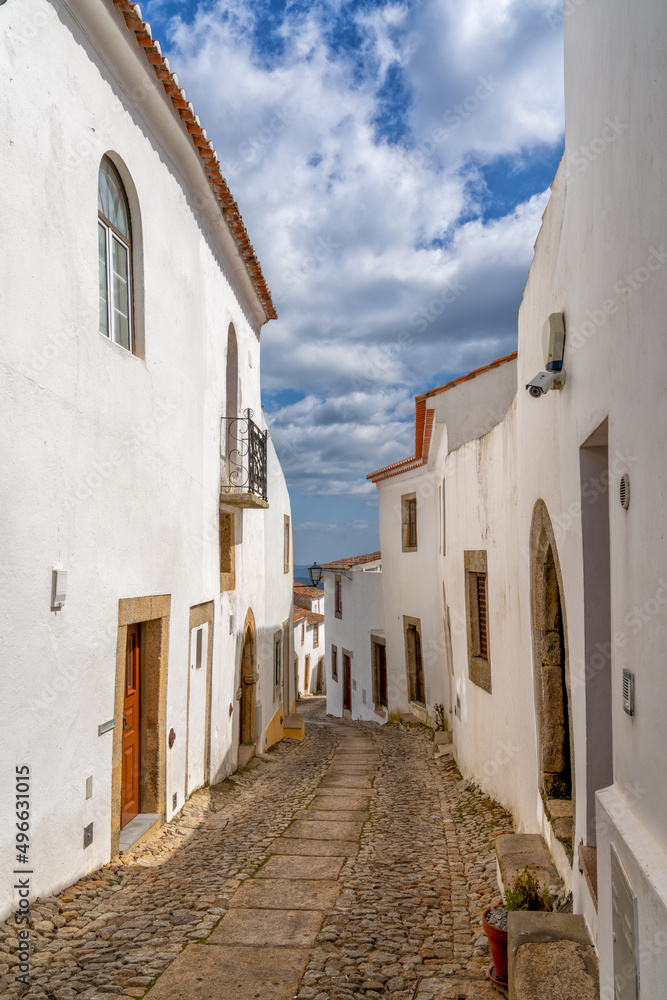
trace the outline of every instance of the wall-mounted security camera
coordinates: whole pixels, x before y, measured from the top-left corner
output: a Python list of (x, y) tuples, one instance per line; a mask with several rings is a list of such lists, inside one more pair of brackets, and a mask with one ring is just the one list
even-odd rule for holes
[(556, 372), (545, 371), (539, 373), (525, 386), (532, 397), (538, 398), (547, 392), (551, 389), (561, 389), (565, 381), (565, 372)]
[(543, 326), (542, 337), (546, 371), (540, 373), (531, 380), (526, 387), (532, 397), (538, 398), (551, 389), (561, 389), (565, 383), (565, 374), (563, 370), (563, 362), (565, 335), (564, 317), (562, 313), (553, 313), (548, 317)]

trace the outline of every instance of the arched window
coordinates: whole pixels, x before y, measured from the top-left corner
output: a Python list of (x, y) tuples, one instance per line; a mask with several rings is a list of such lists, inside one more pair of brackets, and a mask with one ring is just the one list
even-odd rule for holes
[(124, 188), (117, 170), (108, 158), (103, 157), (100, 167), (98, 181), (98, 240), (99, 262), (99, 328), (101, 333), (129, 351), (133, 351), (132, 308), (132, 243), (129, 207)]

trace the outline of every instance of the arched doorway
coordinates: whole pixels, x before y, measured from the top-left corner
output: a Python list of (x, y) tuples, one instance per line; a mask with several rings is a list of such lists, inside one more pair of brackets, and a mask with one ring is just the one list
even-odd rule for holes
[(554, 533), (546, 505), (540, 499), (534, 509), (532, 531), (532, 614), (540, 791), (556, 838), (562, 841), (570, 854), (572, 845), (574, 782), (571, 698), (566, 616), (563, 598), (563, 586)]
[(256, 662), (256, 646), (254, 614), (249, 610), (246, 616), (243, 635), (243, 647), (241, 657), (241, 669), (240, 684), (242, 693), (241, 700), (241, 714), (239, 730), (239, 741), (241, 745), (253, 745), (255, 741), (255, 717), (256, 685), (259, 678)]

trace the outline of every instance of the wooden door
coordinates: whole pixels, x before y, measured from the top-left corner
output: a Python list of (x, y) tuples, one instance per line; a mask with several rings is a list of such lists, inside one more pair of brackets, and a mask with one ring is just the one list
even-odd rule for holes
[(304, 680), (304, 689), (305, 693), (309, 693), (310, 681), (310, 655), (306, 655), (305, 659)]
[(347, 655), (343, 653), (343, 680), (344, 684), (343, 691), (343, 708), (351, 711), (351, 695), (352, 691), (351, 686), (351, 658)]
[(386, 656), (386, 647), (380, 644), (376, 644), (376, 649), (378, 673), (378, 688), (379, 704), (386, 707), (387, 705), (387, 679)]
[(318, 661), (317, 672), (316, 694), (324, 694), (324, 658), (320, 657)]
[(125, 683), (123, 715), (121, 805), (121, 828), (125, 827), (140, 811), (140, 772), (141, 768), (140, 723), (140, 632), (139, 625), (128, 625), (127, 634)]

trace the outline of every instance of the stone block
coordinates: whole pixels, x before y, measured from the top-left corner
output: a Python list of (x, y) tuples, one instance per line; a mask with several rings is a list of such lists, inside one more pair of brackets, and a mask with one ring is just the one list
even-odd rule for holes
[(279, 856), (272, 856), (257, 872), (254, 877), (264, 879), (287, 879), (292, 878), (301, 879), (336, 880), (339, 874), (345, 859), (334, 857), (320, 857), (297, 855), (283, 855)]
[(271, 946), (287, 946), (308, 948), (314, 946), (324, 915), (319, 911), (296, 910), (246, 909), (230, 909), (225, 915), (217, 928), (208, 940), (208, 944)]
[(281, 837), (274, 841), (268, 849), (269, 853), (276, 855), (306, 855), (318, 857), (354, 857), (358, 855), (359, 848), (357, 843), (348, 841), (329, 841), (308, 839), (286, 838)]
[(295, 909), (318, 910), (331, 909), (342, 889), (338, 882), (319, 880), (293, 879), (247, 879), (228, 903), (230, 908), (242, 907), (264, 909)]
[(259, 993), (261, 1000), (292, 1000), (305, 969), (309, 954), (308, 949), (190, 944), (168, 967), (150, 991), (151, 1000), (255, 1000)]
[(509, 1000), (599, 1000), (599, 979), (597, 958), (588, 934), (583, 916), (570, 914), (515, 911), (508, 915)]
[(287, 838), (354, 841), (360, 838), (363, 824), (359, 822), (323, 822), (300, 820), (295, 820), (285, 832), (283, 836)]
[(538, 834), (508, 834), (497, 838), (495, 844), (499, 873), (500, 888), (503, 893), (515, 880), (520, 871), (529, 866), (534, 868), (536, 877), (542, 887), (548, 887), (552, 893), (560, 891), (562, 883), (543, 838)]

